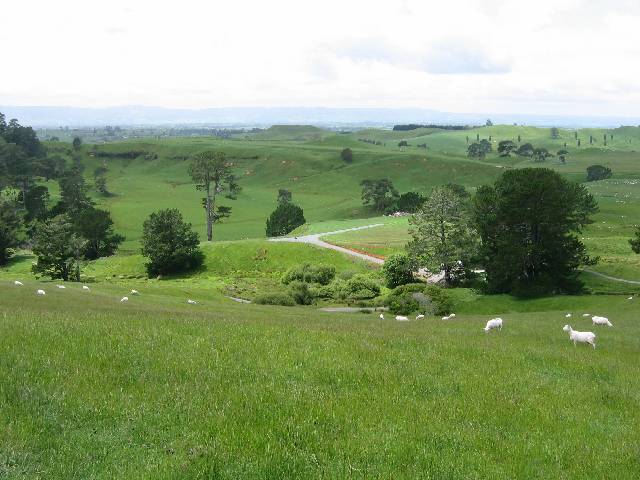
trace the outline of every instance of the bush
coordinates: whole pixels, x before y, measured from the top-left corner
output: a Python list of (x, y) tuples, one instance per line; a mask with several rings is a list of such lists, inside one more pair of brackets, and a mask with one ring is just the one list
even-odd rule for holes
[(424, 293), (428, 296), (434, 308), (433, 314), (438, 315), (446, 315), (453, 312), (454, 308), (454, 303), (450, 293), (446, 290), (435, 285), (428, 285), (426, 288)]
[(304, 264), (290, 268), (284, 275), (282, 279), (284, 284), (289, 284), (294, 281), (306, 282), (311, 283), (316, 283), (322, 285), (328, 285), (335, 277), (336, 272), (334, 266), (320, 265), (314, 265), (306, 263)]
[(346, 148), (341, 151), (341, 159), (346, 163), (351, 163), (353, 160), (353, 153), (351, 149), (350, 148)]
[(394, 288), (398, 286), (414, 282), (413, 272), (415, 265), (407, 253), (396, 253), (387, 257), (383, 265), (382, 270), (386, 282), (386, 286), (390, 288)]
[(414, 283), (397, 287), (388, 295), (385, 302), (391, 313), (407, 315), (419, 311), (427, 314), (440, 315), (450, 314), (453, 309), (453, 302), (449, 293), (445, 290), (435, 285), (426, 285), (422, 283)]
[(412, 213), (416, 212), (425, 202), (426, 198), (415, 192), (407, 192), (400, 195), (397, 203), (397, 207), (398, 211)]
[(268, 293), (261, 294), (255, 297), (254, 302), (255, 304), (270, 305), (294, 306), (296, 303), (291, 295), (286, 293), (278, 292), (274, 292)]
[(289, 284), (290, 294), (295, 303), (302, 305), (309, 305), (313, 303), (315, 299), (315, 297), (308, 283), (299, 281), (293, 281)]
[(352, 300), (360, 300), (374, 298), (380, 294), (380, 286), (372, 279), (362, 274), (357, 274), (345, 282), (341, 292), (344, 298)]
[(149, 276), (181, 272), (191, 270), (203, 264), (204, 256), (200, 249), (198, 236), (191, 228), (191, 224), (184, 222), (181, 213), (176, 209), (166, 209), (151, 214), (149, 218), (143, 223), (142, 254), (151, 260), (145, 265)]
[(268, 218), (266, 222), (266, 235), (269, 237), (274, 237), (286, 235), (305, 223), (305, 220), (302, 208), (290, 202), (281, 202)]
[(595, 181), (607, 179), (612, 176), (612, 171), (610, 168), (600, 165), (592, 165), (587, 168), (587, 181), (592, 182), (590, 181)]

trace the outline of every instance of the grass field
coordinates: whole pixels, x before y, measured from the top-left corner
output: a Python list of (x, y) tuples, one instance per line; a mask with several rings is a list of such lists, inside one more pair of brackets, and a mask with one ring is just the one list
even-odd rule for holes
[[(88, 293), (71, 284), (62, 292), (44, 283), (48, 296), (35, 297), (36, 282), (18, 288), (5, 281), (0, 286), (0, 424), (3, 434), (0, 450), (1, 478), (378, 478), (635, 478), (639, 464), (640, 367), (636, 359), (640, 345), (636, 306), (622, 298), (563, 297), (515, 305), (499, 296), (483, 304), (468, 298), (463, 310), (483, 313), (460, 313), (455, 321), (445, 322), (431, 318), (414, 323), (380, 322), (375, 315), (324, 314), (311, 308), (242, 306), (194, 286), (149, 287), (124, 305), (118, 302), (124, 287), (99, 283)], [(574, 328), (589, 325), (579, 314), (586, 310), (609, 315), (615, 327), (598, 330), (598, 348), (574, 347), (561, 329), (566, 311), (574, 311)], [(490, 313), (504, 314), (505, 330), (486, 334), (480, 329)], [(184, 303), (189, 294), (202, 301), (194, 307)]]

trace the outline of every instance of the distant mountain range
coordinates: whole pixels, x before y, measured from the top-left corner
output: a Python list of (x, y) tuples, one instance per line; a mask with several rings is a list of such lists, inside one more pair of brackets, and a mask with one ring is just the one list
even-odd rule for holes
[(254, 107), (191, 109), (176, 109), (159, 107), (131, 106), (100, 108), (89, 108), (54, 106), (0, 106), (0, 110), (8, 119), (17, 118), (23, 124), (38, 127), (58, 127), (62, 126), (77, 127), (98, 126), (189, 125), (262, 127), (277, 124), (308, 124), (326, 127), (381, 127), (404, 123), (430, 123), (460, 125), (483, 125), (488, 117), (496, 124), (523, 124), (535, 126), (580, 127), (617, 127), (623, 125), (640, 125), (640, 117), (591, 116), (587, 117), (515, 114), (476, 114), (450, 113), (424, 109), (388, 108), (360, 108), (268, 107), (262, 108)]

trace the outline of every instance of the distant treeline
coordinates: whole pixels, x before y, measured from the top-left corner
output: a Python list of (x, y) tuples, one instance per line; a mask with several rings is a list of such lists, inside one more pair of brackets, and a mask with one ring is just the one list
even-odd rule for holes
[(449, 130), (465, 130), (473, 127), (462, 125), (449, 125), (427, 124), (405, 124), (403, 125), (394, 125), (393, 131), (406, 131), (415, 130), (421, 128), (427, 128)]
[(130, 159), (134, 159), (143, 156), (147, 160), (153, 160), (158, 158), (158, 155), (156, 153), (138, 150), (125, 151), (119, 152), (115, 152), (92, 150), (94, 151), (89, 152), (89, 155), (97, 158), (109, 158)]

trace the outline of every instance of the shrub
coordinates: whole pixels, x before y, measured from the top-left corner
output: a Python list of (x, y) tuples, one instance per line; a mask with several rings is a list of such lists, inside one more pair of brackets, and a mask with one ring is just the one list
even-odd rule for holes
[(289, 283), (290, 295), (294, 299), (295, 303), (302, 305), (309, 305), (313, 303), (315, 299), (315, 297), (308, 283), (299, 281), (293, 281)]
[(341, 151), (341, 159), (346, 163), (351, 163), (353, 160), (353, 153), (351, 149), (350, 148), (346, 148)]
[(353, 277), (346, 281), (342, 289), (342, 296), (351, 300), (360, 300), (374, 298), (380, 294), (380, 287), (373, 279), (362, 274), (355, 274)]
[(422, 283), (414, 283), (396, 287), (387, 297), (385, 302), (391, 313), (407, 315), (418, 310), (427, 314), (442, 315), (450, 313), (453, 309), (453, 302), (449, 293), (444, 289), (435, 285), (426, 285)]
[(592, 165), (587, 168), (587, 181), (592, 182), (590, 181), (595, 181), (607, 179), (612, 176), (612, 171), (610, 168), (600, 165)]
[(425, 203), (426, 198), (415, 192), (407, 192), (400, 195), (398, 199), (397, 205), (397, 209), (402, 212), (414, 213)]
[(441, 287), (434, 285), (428, 285), (425, 290), (425, 292), (434, 308), (433, 314), (438, 315), (445, 315), (451, 313), (454, 309), (454, 302), (449, 292)]
[(387, 287), (392, 288), (413, 282), (413, 272), (415, 265), (411, 258), (405, 253), (396, 253), (387, 257), (383, 265), (382, 270), (386, 283)]
[(270, 237), (282, 236), (289, 233), (305, 223), (305, 220), (302, 208), (290, 202), (281, 202), (268, 218), (266, 222), (266, 235)]
[(273, 292), (271, 293), (264, 293), (259, 295), (255, 297), (254, 302), (255, 304), (270, 305), (294, 306), (296, 303), (291, 295), (281, 292)]
[(284, 275), (282, 279), (284, 284), (289, 284), (294, 281), (313, 283), (317, 283), (321, 285), (328, 285), (335, 277), (335, 267), (324, 265), (314, 265), (306, 263), (289, 269)]

